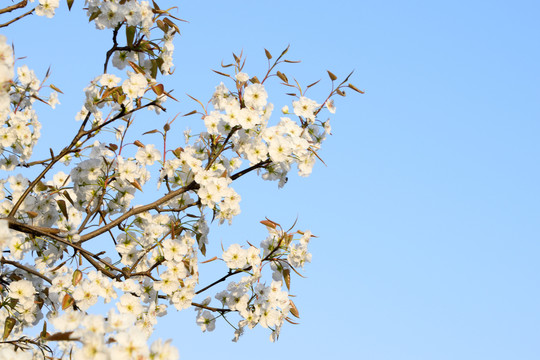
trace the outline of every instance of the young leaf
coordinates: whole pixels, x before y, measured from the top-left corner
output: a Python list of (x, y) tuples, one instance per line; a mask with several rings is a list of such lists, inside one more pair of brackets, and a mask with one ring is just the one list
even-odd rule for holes
[(351, 85), (349, 82), (348, 87), (359, 93), (364, 94), (365, 94), (365, 92), (361, 90), (360, 90), (352, 84)]
[(277, 71), (276, 75), (283, 81), (286, 83), (288, 83), (288, 79), (285, 74), (284, 74), (279, 71)]
[(136, 29), (136, 27), (134, 26), (127, 26), (126, 29), (126, 35), (127, 43), (130, 48), (133, 47)]
[(134, 186), (137, 189), (142, 192), (143, 192), (142, 188), (140, 184), (137, 180), (135, 180), (129, 183)]
[(62, 213), (66, 218), (67, 219), (69, 218), (67, 210), (65, 201), (63, 200), (58, 200), (56, 201)]
[(101, 10), (97, 10), (96, 12), (92, 13), (92, 14), (89, 18), (89, 22), (93, 21), (95, 19), (102, 13)]
[(260, 221), (260, 223), (266, 226), (274, 229), (276, 228), (276, 224), (273, 222), (269, 220), (262, 220), (264, 221)]
[(230, 78), (231, 76), (227, 74), (214, 70), (211, 70), (218, 74), (223, 76), (228, 77)]
[(134, 69), (134, 71), (140, 74), (145, 75), (145, 72), (143, 68), (142, 68), (138, 65), (131, 61), (128, 61), (129, 65)]
[(160, 132), (156, 129), (152, 130), (151, 130), (144, 133), (142, 135), (150, 134)]
[(7, 339), (11, 333), (16, 323), (16, 319), (15, 318), (10, 316), (5, 319), (3, 335), (3, 340)]
[(335, 75), (331, 72), (327, 70), (329, 76), (332, 81), (333, 81), (337, 80), (337, 76)]
[(201, 264), (205, 264), (216, 260), (218, 259), (217, 256), (214, 256), (214, 257), (208, 260), (201, 262)]
[(283, 277), (288, 290), (290, 291), (290, 270), (288, 269), (284, 269), (283, 272)]
[(291, 300), (290, 299), (291, 310), (290, 308), (290, 313), (297, 318), (300, 318), (299, 315), (298, 309), (296, 307), (293, 301)]
[(268, 60), (272, 59), (272, 56), (270, 52), (266, 49), (264, 49), (265, 51), (266, 56)]
[(43, 326), (41, 333), (40, 334), (40, 338), (44, 339), (47, 335), (47, 323), (45, 320)]
[(79, 284), (83, 277), (83, 276), (82, 272), (78, 269), (74, 271), (72, 277), (72, 284), (75, 286)]
[(74, 300), (72, 296), (68, 294), (65, 294), (62, 301), (62, 309), (64, 310), (68, 308), (74, 304)]
[(319, 80), (307, 86), (306, 89), (311, 87), (315, 85), (319, 82), (321, 81)]
[(52, 84), (50, 84), (49, 87), (58, 92), (62, 94), (64, 93), (58, 88), (56, 86)]
[(164, 92), (164, 88), (163, 84), (158, 84), (156, 85), (152, 85), (151, 87), (155, 94), (159, 96), (163, 94)]
[(189, 116), (197, 113), (197, 112), (196, 110), (192, 110), (192, 111), (181, 116)]
[(163, 20), (165, 24), (169, 25), (170, 27), (174, 28), (177, 33), (180, 33), (180, 31), (177, 25), (168, 18), (164, 18)]

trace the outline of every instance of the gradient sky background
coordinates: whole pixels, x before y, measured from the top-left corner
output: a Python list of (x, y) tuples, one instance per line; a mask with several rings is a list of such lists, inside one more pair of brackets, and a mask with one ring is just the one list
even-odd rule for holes
[[(305, 84), (323, 79), (310, 95), (321, 102), (329, 87), (327, 68), (342, 78), (355, 69), (351, 82), (367, 92), (336, 99), (337, 112), (332, 121), (333, 133), (320, 153), (328, 166), (318, 164), (309, 179), (292, 174), (284, 189), (252, 177), (241, 180), (235, 187), (242, 197), (242, 213), (231, 226), (215, 227), (211, 239), (215, 244), (263, 240), (266, 231), (258, 222), (266, 216), (283, 224), (292, 224), (297, 216), (300, 229), (310, 229), (320, 237), (312, 242), (313, 263), (306, 267), (306, 279), (295, 278), (292, 285), (302, 324), (285, 326), (278, 343), (269, 343), (267, 330), (249, 331), (237, 344), (230, 342), (234, 331), (221, 321), (214, 333), (202, 334), (195, 324), (193, 311), (173, 311), (161, 321), (158, 336), (174, 339), (183, 359), (213, 358), (230, 359), (288, 359), (451, 360), (504, 359), (535, 360), (540, 358), (539, 172), (539, 49), (538, 45), (540, 4), (536, 1), (288, 1), (177, 1), (179, 16), (191, 23), (181, 25), (182, 35), (176, 40), (175, 75), (168, 81), (181, 103), (171, 104), (157, 127), (180, 111), (185, 113), (195, 108), (184, 93), (206, 100), (222, 79), (210, 71), (242, 50), (249, 60), (245, 70), (252, 76), (265, 71), (264, 47), (276, 55), (290, 43), (289, 59), (303, 60), (301, 64), (284, 66), (281, 71)], [(83, 17), (78, 0), (69, 14), (64, 2), (55, 19), (31, 17), (1, 31), (15, 44), (16, 54), (41, 76), (52, 65), (51, 82), (65, 91), (55, 112), (39, 106), (44, 131), (40, 151), (59, 147), (59, 141), (72, 135), (77, 125), (73, 117), (80, 108), (85, 85), (102, 70), (105, 51), (111, 46), (111, 31), (98, 31)], [(279, 110), (288, 98), (273, 95), (283, 88), (275, 86), (269, 96)], [(191, 126), (199, 121), (194, 117), (181, 120)], [(206, 275), (200, 283), (208, 283), (213, 277)], [(225, 265), (212, 264), (222, 271)]]

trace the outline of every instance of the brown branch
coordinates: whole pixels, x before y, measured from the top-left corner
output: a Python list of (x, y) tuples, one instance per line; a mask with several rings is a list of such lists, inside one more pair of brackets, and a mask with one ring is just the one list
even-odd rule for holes
[(197, 303), (193, 302), (192, 301), (191, 305), (197, 307), (208, 310), (216, 312), (225, 313), (235, 311), (230, 309), (218, 308), (212, 307)]
[(266, 166), (270, 164), (272, 160), (268, 159), (264, 161), (262, 161), (252, 166), (234, 174), (230, 177), (233, 180), (235, 180), (240, 177), (258, 168), (261, 168)]
[(52, 281), (47, 277), (35, 270), (18, 263), (18, 262), (13, 261), (2, 258), (1, 260), (0, 258), (0, 263), (14, 266), (20, 269), (39, 277), (44, 280), (51, 284), (52, 284)]
[(251, 268), (251, 266), (250, 266), (245, 269), (232, 271), (230, 269), (229, 272), (221, 278), (217, 280), (200, 290), (194, 293), (197, 295), (203, 292), (219, 283), (224, 281), (231, 276), (232, 276), (245, 271), (249, 271)]
[(5, 7), (7, 8), (0, 9), (0, 14), (3, 14), (20, 8), (24, 8), (27, 4), (27, 0), (24, 0), (20, 2), (11, 6)]
[(32, 14), (34, 12), (35, 8), (31, 10), (9, 21), (3, 24), (0, 24), (0, 28), (6, 27), (11, 24), (27, 16), (28, 15)]
[[(239, 273), (247, 272), (251, 270), (253, 266), (249, 266), (247, 267), (242, 269), (238, 269), (234, 271), (233, 272), (231, 268), (228, 273), (221, 278), (215, 281), (209, 285), (200, 290), (194, 293), (197, 295), (203, 292), (219, 283), (224, 281), (228, 278)], [(262, 258), (261, 262), (271, 260), (271, 258), (278, 249), (279, 249), (284, 238), (287, 234), (285, 233), (281, 235), (281, 236), (276, 247), (263, 259)]]
[(106, 58), (104, 66), (104, 73), (107, 73), (107, 68), (110, 57), (114, 52), (117, 48), (118, 43), (117, 42), (117, 35), (121, 26), (122, 25), (118, 26), (113, 30), (113, 45), (111, 49), (107, 51), (106, 56)]
[[(95, 260), (89, 255), (87, 253), (81, 252), (82, 256), (89, 262), (99, 271), (105, 275), (112, 279), (116, 279), (116, 274), (113, 273), (109, 271), (103, 267)], [(123, 275), (123, 272), (118, 269), (115, 270), (120, 271)], [(101, 262), (105, 262), (104, 261), (98, 258)], [(108, 266), (110, 265), (105, 265)]]
[(231, 130), (223, 142), (220, 148), (216, 152), (209, 160), (207, 165), (204, 170), (208, 170), (221, 154), (225, 149), (227, 143), (235, 132), (241, 128), (240, 126), (236, 126), (231, 129)]
[(37, 184), (46, 174), (53, 166), (57, 162), (74, 147), (78, 144), (77, 143), (83, 135), (83, 131), (86, 124), (90, 117), (91, 113), (89, 112), (86, 116), (78, 132), (70, 144), (65, 148), (56, 156), (52, 157), (51, 161), (46, 167), (34, 180), (26, 189), (15, 204), (9, 213), (8, 217), (13, 217), (18, 209), (29, 194), (32, 190)]
[(83, 235), (78, 243), (80, 244), (93, 238), (113, 228), (118, 225), (123, 221), (131, 216), (139, 214), (155, 208), (179, 195), (191, 190), (195, 190), (199, 188), (199, 185), (193, 181), (185, 186), (179, 189), (174, 191), (167, 194), (161, 198), (153, 202), (146, 205), (140, 206), (133, 208), (111, 222), (105, 226), (90, 233)]
[[(83, 248), (77, 243), (73, 243), (57, 235), (61, 231), (58, 229), (39, 227), (21, 223), (12, 218), (5, 218), (8, 222), (9, 228), (17, 231), (36, 236), (45, 236), (55, 240), (67, 246), (71, 247), (82, 254), (86, 259), (86, 256), (90, 257), (100, 262), (105, 266), (119, 272), (123, 272), (113, 265), (107, 262), (102, 259), (97, 255)], [(95, 267), (101, 271), (101, 266), (97, 267), (94, 263), (87, 258)]]
[(61, 151), (57, 156), (51, 157), (52, 159), (45, 169), (33, 181), (19, 198), (9, 213), (8, 217), (13, 217), (28, 195), (37, 184), (55, 164), (76, 147), (78, 142), (82, 137), (87, 136), (87, 140), (93, 136), (92, 134), (120, 118), (133, 113), (149, 106), (158, 106), (156, 100), (126, 112), (123, 105), (120, 113), (104, 123), (85, 131), (84, 129), (92, 113), (88, 113), (85, 118), (82, 125), (70, 144)]

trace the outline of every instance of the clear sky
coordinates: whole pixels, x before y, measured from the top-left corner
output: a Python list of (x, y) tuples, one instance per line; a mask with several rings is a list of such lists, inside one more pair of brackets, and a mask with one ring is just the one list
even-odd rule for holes
[[(266, 217), (290, 225), (298, 217), (299, 228), (309, 229), (320, 237), (312, 242), (313, 263), (306, 267), (306, 279), (295, 279), (292, 285), (302, 324), (285, 326), (278, 343), (269, 343), (267, 331), (248, 332), (237, 344), (230, 342), (233, 331), (224, 322), (218, 323), (215, 333), (201, 334), (191, 310), (178, 313), (173, 309), (162, 321), (158, 336), (174, 339), (183, 360), (218, 357), (222, 359), (297, 359), (428, 360), (536, 360), (540, 358), (540, 270), (539, 215), (540, 50), (538, 46), (540, 2), (534, 1), (304, 1), (240, 1), (177, 1), (179, 16), (190, 22), (181, 25), (182, 35), (176, 42), (175, 64), (178, 68), (169, 83), (180, 99), (162, 119), (166, 121), (179, 111), (188, 112), (194, 108), (185, 93), (207, 100), (221, 79), (210, 71), (242, 50), (248, 59), (247, 72), (254, 76), (265, 69), (264, 47), (276, 54), (290, 44), (290, 58), (302, 60), (302, 64), (284, 66), (282, 71), (304, 84), (323, 79), (310, 95), (321, 101), (329, 86), (327, 68), (342, 78), (354, 69), (352, 83), (366, 91), (365, 96), (349, 92), (346, 98), (336, 99), (337, 111), (332, 121), (333, 134), (320, 153), (327, 166), (319, 163), (309, 179), (292, 174), (284, 189), (251, 177), (234, 186), (242, 197), (242, 213), (231, 226), (215, 227), (211, 240), (217, 244), (260, 240), (266, 235), (258, 221)], [(105, 51), (110, 47), (110, 32), (94, 30), (81, 14), (81, 1), (77, 1), (69, 15), (64, 2), (55, 19), (31, 17), (1, 32), (15, 43), (16, 54), (41, 76), (51, 64), (51, 82), (66, 92), (55, 112), (40, 107), (43, 126), (42, 152), (74, 132), (74, 116), (81, 106), (83, 87), (102, 69)], [(275, 86), (269, 96), (279, 110), (288, 98), (272, 95), (285, 89)], [(186, 126), (198, 120), (185, 118)]]

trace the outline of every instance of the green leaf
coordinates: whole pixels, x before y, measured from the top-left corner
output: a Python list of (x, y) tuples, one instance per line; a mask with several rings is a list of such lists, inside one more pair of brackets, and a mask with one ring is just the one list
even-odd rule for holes
[(102, 13), (101, 10), (97, 10), (96, 12), (92, 13), (92, 14), (89, 18), (89, 22), (93, 21), (95, 19)]
[(47, 337), (47, 322), (45, 321), (43, 325), (43, 328), (41, 334), (40, 332), (40, 337), (43, 339)]
[(58, 200), (56, 201), (62, 213), (66, 218), (67, 219), (69, 218), (65, 201), (63, 200)]
[(126, 29), (126, 35), (127, 43), (130, 48), (133, 47), (136, 30), (136, 27), (134, 26), (127, 26)]
[(74, 0), (67, 0), (67, 2), (68, 10), (70, 11), (72, 7)]
[(16, 319), (13, 317), (7, 317), (5, 320), (4, 326), (3, 339), (4, 340), (8, 338), (16, 323)]
[(75, 270), (72, 276), (72, 284), (75, 286), (79, 284), (83, 277), (83, 276), (82, 272), (78, 269), (76, 270)]

